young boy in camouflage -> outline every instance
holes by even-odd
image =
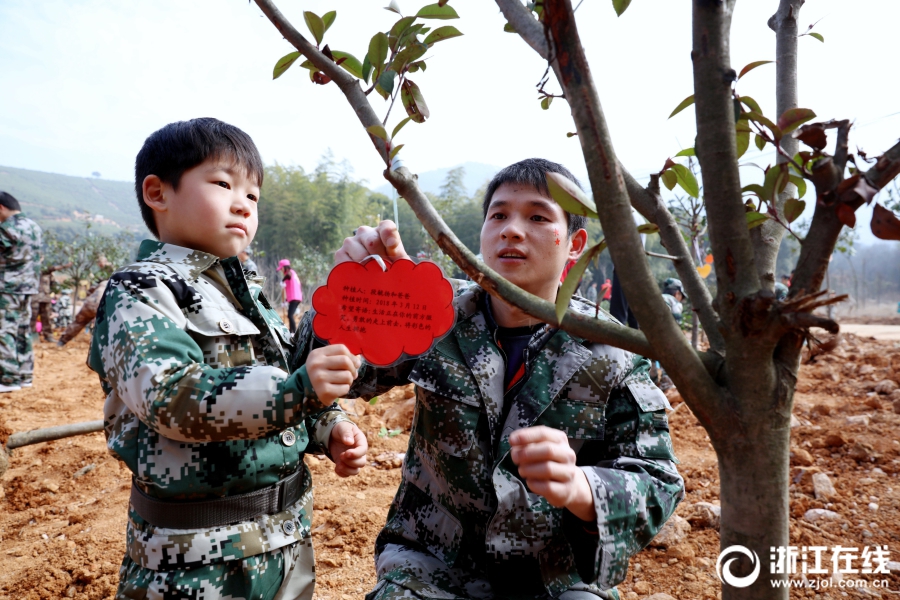
[[[31,313],[30,298],[39,291],[39,285],[42,245],[42,232],[40,227],[23,213],[17,199],[7,192],[0,191],[0,269],[0,393],[6,393],[32,386],[34,359],[30,327]]]
[[[247,277],[235,255],[250,244],[257,230],[257,207],[264,170],[255,144],[243,131],[214,119],[197,119],[168,125],[148,137],[136,160],[136,192],[145,223],[159,241],[144,240],[136,262],[113,275],[99,307],[89,360],[108,395],[104,409],[108,447],[133,473],[126,546],[117,598],[274,599],[311,598],[314,584],[314,560],[309,530],[313,505],[310,474],[303,461],[305,452],[324,452],[331,457],[340,476],[354,475],[365,463],[366,439],[332,402],[347,391],[360,361],[341,346],[310,353],[307,365],[287,370],[292,345],[287,331],[261,290],[262,278]]]
[[[630,557],[650,542],[683,497],[683,481],[676,469],[665,411],[667,399],[648,379],[648,360],[606,345],[589,342],[537,321],[517,309],[488,296],[480,287],[461,283],[456,300],[457,322],[453,331],[425,355],[390,369],[362,368],[349,394],[367,398],[408,382],[416,383],[417,405],[401,483],[376,546],[377,586],[367,598],[560,598],[567,600],[619,597],[612,587],[624,579]],[[583,217],[568,214],[548,196],[544,173],[552,171],[576,180],[562,165],[532,158],[506,168],[496,175],[485,193],[481,249],[486,264],[524,290],[554,302],[565,263],[578,258],[588,243]],[[407,257],[395,225],[384,221],[375,229],[361,227],[336,254],[335,261],[358,261],[372,253],[391,259]],[[304,361],[311,317],[307,314],[294,361]],[[595,306],[575,297],[569,309],[594,316]]]

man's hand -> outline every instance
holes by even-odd
[[[368,444],[365,436],[355,424],[345,421],[341,421],[335,425],[332,431],[329,444],[329,450],[335,465],[335,473],[342,477],[346,477],[358,474],[361,468],[366,465]]]
[[[576,464],[576,455],[569,445],[568,440],[564,432],[544,426],[536,426],[515,431],[510,435],[511,457],[531,491],[546,498],[552,506],[566,508],[582,520],[592,522],[596,519],[592,490],[585,474]]]
[[[370,255],[377,255],[390,261],[405,258],[409,258],[403,246],[396,224],[389,220],[384,220],[374,229],[367,226],[362,226],[357,229],[353,237],[345,238],[341,248],[335,253],[334,264],[350,261],[358,262]]]
[[[342,344],[337,344],[315,349],[310,352],[306,362],[307,375],[320,401],[327,406],[348,393],[351,385],[356,378],[361,364],[361,358],[353,354]]]

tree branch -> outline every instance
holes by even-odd
[[[801,7],[806,0],[780,0],[777,12],[768,20],[768,26],[776,33],[776,119],[787,110],[798,107],[797,71],[798,55],[798,21]],[[769,220],[751,231],[751,235],[760,287],[773,292],[775,280],[775,272],[778,252],[784,236],[785,230],[778,222]],[[776,153],[776,164],[787,162],[788,158],[796,155],[799,148],[798,139],[788,135],[782,138],[780,147],[783,152]],[[782,192],[776,196],[775,205],[780,220],[786,222],[783,211],[784,203],[796,195],[796,186],[789,183]]]
[[[495,0],[504,16],[520,37],[539,55],[547,61],[549,52],[543,26],[534,18],[533,13],[518,0]]]
[[[760,287],[743,204],[737,158],[732,87],[736,74],[730,65],[729,46],[729,32],[734,0],[711,2],[707,0],[693,0],[693,48],[692,52],[697,131],[697,156],[705,175],[703,182],[709,226],[709,236],[714,255],[717,278],[718,297],[717,306],[720,317],[726,323],[731,322],[739,298],[755,293]]]
[[[597,210],[614,264],[630,266],[626,269],[618,269],[617,273],[635,314],[649,341],[678,387],[705,413],[718,401],[718,390],[700,360],[675,322],[661,296],[649,267],[639,235],[634,226],[626,185],[618,163],[579,35],[569,0],[545,0],[543,18],[551,37],[562,87],[570,106],[585,160]]]

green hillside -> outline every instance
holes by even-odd
[[[133,184],[129,182],[77,177],[0,166],[0,190],[6,191],[16,197],[22,205],[23,210],[43,227],[53,229],[82,229],[85,223],[91,221],[93,229],[102,232],[112,232],[123,229],[133,231],[142,235],[146,233],[135,198]]]

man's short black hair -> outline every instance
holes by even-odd
[[[10,210],[20,211],[21,207],[17,199],[7,192],[3,191],[0,191],[0,205],[1,205]]]
[[[570,171],[560,164],[539,158],[529,158],[507,166],[496,174],[487,187],[483,201],[483,218],[486,218],[491,199],[498,188],[505,184],[517,184],[530,186],[549,198],[550,194],[547,186],[545,174],[551,172],[559,173],[583,189],[580,183]],[[570,236],[575,232],[586,227],[587,220],[585,216],[573,214],[566,212],[567,224],[567,235]]]
[[[264,170],[261,157],[253,141],[248,134],[236,127],[213,118],[197,118],[193,120],[170,123],[149,136],[137,156],[135,164],[135,189],[143,220],[154,236],[159,237],[152,210],[143,200],[143,181],[149,175],[155,175],[177,190],[183,173],[209,159],[220,159],[231,162],[231,166],[242,167],[248,176],[256,180],[257,185],[262,186]]]

